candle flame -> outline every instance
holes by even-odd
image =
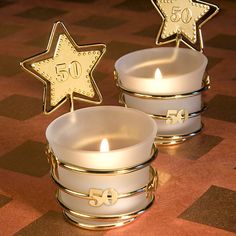
[[[159,68],[157,68],[155,72],[155,80],[161,80],[163,77],[161,72]]]
[[[105,153],[105,152],[109,152],[110,148],[109,147],[109,143],[107,139],[105,138],[103,138],[100,145],[100,152]]]

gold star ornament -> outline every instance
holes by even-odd
[[[162,24],[157,37],[156,44],[160,45],[171,42],[176,41],[178,46],[181,41],[191,48],[201,51],[203,50],[203,42],[201,30],[202,25],[204,24],[219,12],[219,8],[215,5],[201,1],[187,0],[151,0],[157,10],[160,14],[163,20]]]
[[[63,23],[57,21],[54,25],[51,33],[46,51],[42,53],[24,60],[21,65],[25,70],[33,75],[45,84],[43,100],[43,109],[45,114],[49,114],[61,105],[67,100],[69,100],[71,111],[74,111],[74,99],[96,104],[100,104],[102,101],[102,96],[93,78],[92,73],[95,67],[105,52],[106,48],[105,44],[77,45],[68,32]]]

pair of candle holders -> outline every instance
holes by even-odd
[[[46,151],[51,168],[51,176],[57,187],[57,199],[63,210],[65,218],[71,223],[82,228],[94,230],[109,229],[125,225],[133,221],[150,207],[154,202],[158,179],[156,170],[151,166],[151,162],[157,157],[157,145],[170,145],[179,144],[199,133],[202,129],[201,115],[207,107],[202,101],[202,93],[210,88],[210,79],[206,72],[207,58],[202,54],[203,42],[201,31],[201,26],[213,17],[219,10],[218,6],[200,1],[158,1],[151,0],[163,19],[163,22],[156,40],[157,45],[172,42],[176,43],[176,48],[157,48],[138,51],[124,56],[116,62],[114,75],[116,84],[120,90],[119,102],[126,107],[101,107],[87,108],[74,111],[73,100],[75,99],[97,104],[102,103],[102,97],[92,77],[92,72],[105,51],[105,45],[101,44],[85,45],[80,46],[76,44],[62,23],[58,22],[54,24],[46,52],[32,57],[21,63],[22,67],[43,82],[45,86],[44,97],[44,111],[47,115],[69,99],[72,112],[59,117],[48,126],[46,133],[48,144]],[[111,151],[104,153],[95,145],[105,137],[113,144]],[[181,41],[192,49],[178,48]],[[98,100],[94,99],[97,94]]]

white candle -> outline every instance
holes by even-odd
[[[135,166],[148,160],[149,159],[154,139],[156,135],[157,129],[154,121],[144,113],[136,110],[119,107],[97,107],[81,109],[74,112],[63,115],[52,122],[47,129],[46,134],[49,144],[59,161],[86,168],[102,170],[113,170]],[[148,183],[150,178],[149,167],[146,167],[137,171],[126,174],[112,175],[87,174],[75,172],[59,167],[58,170],[60,183],[67,188],[77,192],[89,193],[90,189],[98,189],[105,190],[111,188],[115,189],[119,193],[125,193],[135,191]],[[120,199],[113,205],[103,205],[96,207],[90,205],[87,199],[83,199],[72,196],[60,190],[59,193],[59,198],[68,208],[80,213],[96,215],[106,215],[123,214],[141,209],[149,203],[150,199],[147,199],[145,193],[127,198]],[[96,223],[90,221],[82,220],[83,222]],[[81,222],[81,219],[76,220]],[[74,218],[74,216],[69,217]]]
[[[115,63],[115,68],[118,74],[119,80],[123,87],[130,91],[143,94],[156,95],[174,95],[192,92],[201,89],[203,77],[207,63],[207,58],[201,53],[190,49],[178,48],[151,48],[133,52],[122,57]],[[149,114],[167,116],[168,111],[174,110],[177,112],[184,110],[190,114],[201,110],[202,103],[201,98],[201,94],[190,97],[178,99],[169,99],[165,100],[161,99],[144,99],[125,94],[124,96],[127,106],[143,111]],[[164,120],[155,120],[158,127],[158,135],[182,135],[194,132],[201,128],[201,116],[197,116],[187,120],[173,124],[169,124]]]

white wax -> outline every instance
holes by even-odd
[[[144,113],[133,109],[129,109],[121,107],[104,107],[96,107],[81,109],[74,112],[63,115],[52,122],[47,128],[46,135],[50,146],[59,160],[71,164],[92,169],[100,169],[113,170],[135,166],[148,160],[150,157],[152,146],[156,135],[157,129],[155,122]],[[146,185],[150,179],[149,167],[131,173],[120,175],[106,175],[84,174],[66,170],[60,167],[58,169],[60,183],[67,188],[78,192],[89,193],[89,189],[93,188],[103,190],[113,188],[120,194],[130,192],[138,189]],[[141,209],[147,205],[150,200],[146,198],[146,194],[120,199],[112,206],[103,205],[99,207],[91,207],[88,200],[75,197],[60,191],[59,196],[60,200],[69,208],[75,211],[86,214],[97,214],[104,215],[123,214]],[[103,138],[107,138],[111,149],[109,152],[103,153],[99,151],[99,145]]]
[[[190,49],[180,48],[163,48],[153,48],[136,51],[128,54],[116,61],[115,67],[122,85],[126,88],[132,91],[154,95],[156,94],[161,95],[179,94],[197,90],[201,88],[203,74],[204,74],[207,63],[207,58],[201,53]],[[155,79],[155,72],[158,67],[163,75],[163,79]]]

